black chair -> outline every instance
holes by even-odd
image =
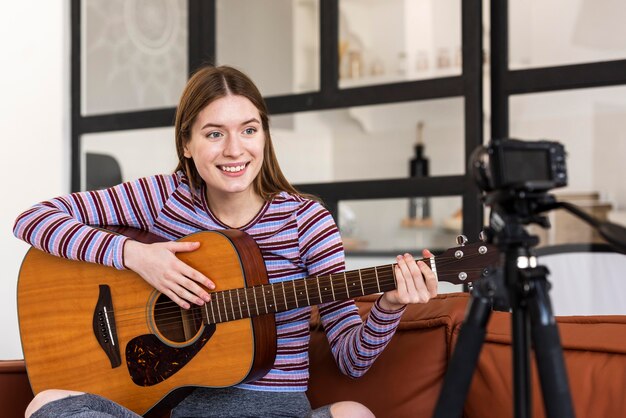
[[[116,159],[111,155],[95,153],[86,153],[86,181],[85,190],[96,190],[110,187],[122,183],[122,174],[120,165]]]

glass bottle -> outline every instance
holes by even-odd
[[[410,177],[427,177],[429,174],[429,160],[424,156],[423,131],[424,123],[420,121],[417,125],[417,139],[414,148],[415,154],[409,163]],[[409,203],[409,219],[424,220],[430,218],[430,210],[429,199],[425,197],[411,197]]]

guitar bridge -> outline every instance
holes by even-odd
[[[114,368],[121,366],[121,356],[117,338],[112,300],[110,289],[108,285],[99,285],[99,297],[94,311],[93,320],[93,326],[94,334],[98,342],[109,359],[111,363],[111,367]]]

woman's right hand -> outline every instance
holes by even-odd
[[[214,283],[200,272],[192,268],[177,258],[175,254],[179,252],[190,252],[199,248],[200,242],[178,242],[174,241],[149,244],[144,244],[133,240],[129,240],[125,243],[123,253],[125,266],[138,274],[148,283],[184,309],[190,309],[190,303],[201,305],[210,300],[210,296],[199,284],[211,289],[215,288]]]

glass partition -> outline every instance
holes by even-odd
[[[461,52],[461,0],[340,0],[339,43],[340,77],[340,87],[345,88],[375,84],[390,83],[440,77],[460,75],[462,71]]]
[[[334,110],[271,116],[272,137],[281,166],[290,181],[298,184],[337,181],[401,178],[410,176],[410,162],[416,155],[415,147],[418,142],[422,144],[423,157],[429,160],[429,175],[457,175],[465,173],[463,99],[459,98],[356,107]]]
[[[511,69],[554,66],[622,59],[626,59],[626,2],[618,0],[553,0],[549,1],[535,0],[509,0],[509,65]]]
[[[626,130],[623,125],[626,118],[626,88],[621,86],[512,96],[510,100],[511,137],[530,140],[545,139],[558,141],[564,144],[567,152],[568,187],[554,190],[559,199],[571,201],[596,217],[626,225],[626,188],[624,184],[624,160],[626,156]],[[580,220],[560,210],[549,213],[553,226],[549,231],[539,231],[542,239],[542,244],[553,244],[600,241],[600,236]]]
[[[124,112],[176,106],[178,99],[187,79],[187,2],[183,0],[106,0],[82,0],[81,52],[82,56],[81,71],[82,115]]]
[[[344,200],[339,202],[339,226],[347,253],[377,253],[384,252],[391,253],[416,252],[420,254],[422,249],[443,250],[457,245],[454,238],[461,233],[462,221],[461,211],[462,201],[460,196],[425,198],[424,204],[429,205],[429,215],[421,218],[419,223],[410,217],[411,200],[407,198],[399,199],[353,200]],[[474,237],[471,241],[477,241],[478,237]]]
[[[319,0],[217,0],[216,60],[218,65],[230,65],[240,69],[250,76],[255,82],[264,96],[273,96],[319,90],[320,45],[319,10]]]

